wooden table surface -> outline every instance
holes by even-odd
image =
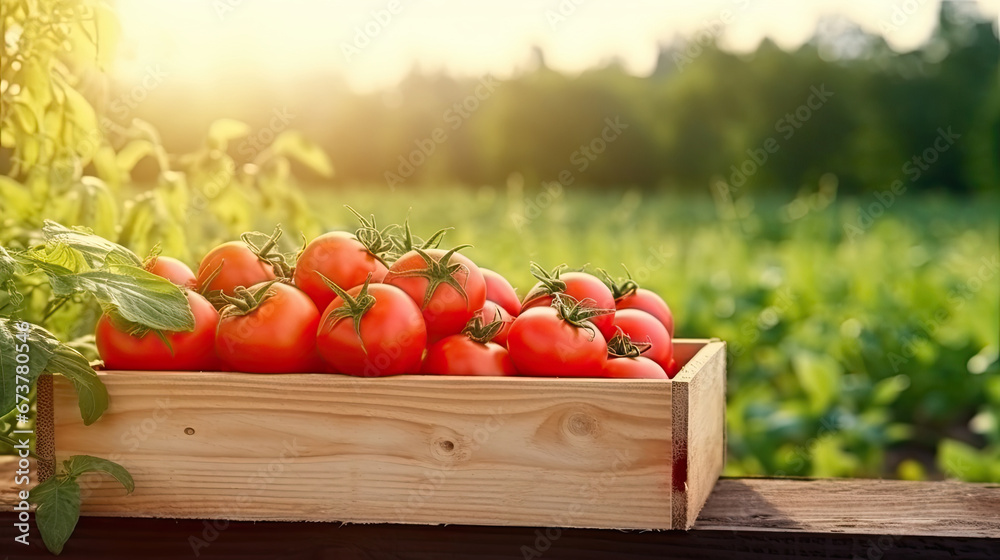
[[[345,525],[326,523],[227,522],[223,521],[83,517],[60,558],[133,559],[203,558],[216,559],[345,559],[402,558],[432,559],[469,558],[474,560],[552,558],[586,559],[695,558],[860,558],[873,560],[943,558],[968,559],[1000,559],[1000,485],[947,482],[918,482],[862,480],[759,479],[720,479],[692,531],[633,531],[508,527],[388,525]],[[29,548],[14,543],[13,514],[0,512],[0,557],[10,559],[48,557],[34,526]]]

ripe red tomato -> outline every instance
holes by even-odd
[[[447,337],[429,346],[420,373],[429,374],[483,376],[515,376],[515,368],[506,348],[495,342],[477,342],[464,333]]]
[[[637,309],[623,309],[614,314],[614,326],[621,329],[634,343],[647,343],[651,345],[642,355],[657,363],[665,372],[668,368],[673,354],[672,339],[664,326],[654,317],[650,314]]]
[[[231,297],[238,286],[248,287],[275,279],[276,275],[271,264],[261,259],[244,242],[228,242],[215,247],[202,259],[197,274],[197,290],[203,295],[218,290]]]
[[[372,283],[381,283],[387,272],[386,266],[359,241],[354,234],[343,232],[332,232],[321,235],[308,244],[298,259],[293,276],[294,283],[309,296],[320,310],[324,310],[337,295],[323,280],[323,276],[347,291],[364,283],[370,273]]]
[[[427,333],[421,312],[414,301],[402,290],[390,284],[365,284],[348,290],[334,299],[324,312],[316,336],[317,347],[322,358],[337,372],[356,376],[375,377],[418,372],[427,339]]]
[[[607,340],[614,336],[613,312],[615,308],[614,298],[610,289],[598,278],[590,274],[582,272],[562,272],[556,271],[547,273],[536,266],[532,267],[540,281],[529,291],[521,308],[522,313],[528,309],[552,305],[552,293],[564,293],[581,302],[589,299],[591,307],[611,310],[608,314],[597,316],[590,319]]]
[[[638,357],[616,357],[608,359],[604,369],[604,377],[615,378],[669,379],[667,373],[655,362],[648,358],[640,356]]]
[[[435,342],[447,336],[459,333],[478,310],[482,308],[486,298],[486,285],[482,274],[477,266],[470,259],[456,252],[459,247],[448,251],[440,249],[415,249],[404,254],[390,267],[384,282],[402,289],[420,306],[427,329],[428,342]]]
[[[674,335],[674,321],[672,313],[666,302],[656,293],[644,288],[639,288],[632,292],[618,299],[615,303],[616,309],[638,309],[646,312],[657,318],[666,328],[672,338]]]
[[[107,368],[119,370],[213,370],[218,368],[214,349],[215,333],[219,318],[218,312],[204,297],[192,290],[186,294],[195,319],[194,331],[188,332],[164,332],[164,337],[171,343],[169,348],[155,332],[148,332],[138,337],[116,327],[106,314],[98,322],[95,336],[97,348]]]
[[[270,284],[266,282],[236,292],[236,296],[246,299],[245,305],[253,308],[242,314],[229,314],[235,309],[229,308],[223,309],[216,338],[216,351],[226,367],[234,371],[257,373],[319,372],[319,361],[316,352],[316,332],[319,322],[319,312],[306,294],[295,287],[279,282]]]
[[[186,264],[179,260],[171,257],[162,256],[158,256],[151,259],[146,263],[144,268],[149,272],[169,280],[176,285],[191,289],[196,287],[197,280],[194,273]]]
[[[565,312],[552,307],[534,307],[524,311],[514,321],[509,332],[507,346],[517,372],[522,375],[568,377],[598,377],[602,375],[608,352],[607,343],[599,330],[587,321],[567,320]]]
[[[484,304],[482,309],[475,316],[481,318],[483,324],[487,324],[499,319],[503,324],[501,330],[493,337],[492,341],[502,346],[506,347],[509,332],[515,318],[510,315],[505,309],[493,301],[487,300]]]
[[[516,317],[520,312],[521,304],[515,290],[508,280],[497,272],[484,268],[480,268],[486,284],[486,299],[498,304],[512,317]]]

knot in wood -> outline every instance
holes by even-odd
[[[598,423],[596,418],[591,414],[584,412],[574,412],[567,417],[565,423],[565,428],[571,435],[579,437],[593,437],[598,432]]]

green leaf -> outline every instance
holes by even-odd
[[[117,463],[102,458],[86,455],[74,455],[62,463],[68,476],[74,479],[83,474],[101,472],[109,474],[115,478],[126,490],[128,494],[134,491],[134,483],[133,479],[126,469]]]
[[[45,369],[51,373],[57,373],[62,375],[72,382],[77,393],[80,412],[85,425],[90,425],[100,418],[107,409],[109,402],[109,396],[106,388],[86,358],[80,353],[66,345],[59,345],[51,356]]]
[[[332,177],[334,170],[327,155],[317,144],[309,140],[299,131],[291,130],[282,133],[277,136],[271,146],[271,150],[274,155],[282,155],[296,160],[324,177]]]
[[[985,451],[981,451],[965,443],[951,439],[944,439],[939,443],[937,455],[937,463],[939,468],[949,477],[972,482],[998,482],[998,480],[990,480],[991,476],[987,455]]]
[[[178,286],[137,266],[113,266],[105,270],[97,270],[67,275],[49,276],[54,296],[63,297],[79,292],[88,292],[96,298],[105,312],[113,316],[149,329],[168,331],[194,331],[194,317],[186,296]]]
[[[113,148],[106,144],[102,144],[95,153],[92,159],[92,163],[95,169],[97,176],[104,180],[111,188],[116,189],[119,187],[122,181],[122,174],[117,162],[117,157]]]
[[[872,391],[872,404],[879,406],[886,406],[892,404],[902,392],[910,386],[910,381],[908,376],[901,374],[880,381],[875,385]]]
[[[5,292],[10,306],[9,308],[4,308],[0,305],[0,313],[7,311],[12,311],[18,307],[23,299],[14,282],[14,276],[18,265],[16,260],[10,256],[8,252],[0,245],[0,291]]]
[[[116,158],[116,162],[119,169],[126,172],[131,172],[135,165],[143,158],[155,152],[155,147],[153,143],[148,140],[142,139],[137,139],[130,142],[121,148],[117,153]]]
[[[4,211],[5,216],[9,215],[16,219],[23,219],[27,217],[31,217],[35,212],[35,205],[30,192],[25,187],[15,180],[6,176],[0,176],[0,206]]]
[[[248,124],[234,119],[224,118],[215,121],[211,124],[208,133],[208,138],[210,143],[214,143],[216,147],[220,147],[224,146],[230,141],[236,138],[244,137],[250,134],[251,128]]]
[[[89,268],[99,268],[106,264],[115,264],[141,266],[143,262],[135,253],[124,247],[101,237],[84,228],[69,228],[47,219],[43,228],[44,235],[48,244],[59,244],[64,245],[81,254]]]
[[[828,409],[831,404],[839,398],[842,375],[842,368],[832,357],[802,351],[796,354],[792,361],[793,368],[800,385],[808,397],[813,412],[822,412]]]
[[[117,204],[113,195],[105,183],[99,178],[92,176],[83,176],[74,191],[78,196],[76,214],[80,223],[90,224],[97,236],[109,237],[114,235],[117,227]]]
[[[80,516],[81,494],[80,487],[74,479],[58,476],[45,481],[30,491],[30,499],[37,507],[35,516],[43,541],[50,552],[60,554],[66,542],[73,532]]]
[[[44,114],[44,110],[52,100],[52,91],[49,76],[49,70],[47,61],[39,57],[30,56],[25,60],[21,71],[22,86],[28,90],[37,104],[38,114]]]
[[[19,375],[27,379],[28,386],[33,385],[37,378],[48,366],[51,359],[60,343],[52,334],[40,327],[29,324],[30,329],[25,343],[17,336],[21,331],[16,328],[17,321],[6,318],[0,318],[0,416],[6,415],[19,403],[16,396],[17,376],[17,365],[28,365],[28,371]],[[16,359],[18,354],[26,354],[29,361],[25,364],[19,364]],[[27,352],[18,352],[25,345],[27,346]]]

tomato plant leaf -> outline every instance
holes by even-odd
[[[135,487],[133,479],[126,469],[117,463],[106,459],[87,455],[75,455],[63,462],[63,466],[68,476],[74,479],[80,475],[87,473],[95,473],[102,472],[110,475],[123,485],[127,493],[133,492]]]
[[[40,484],[30,492],[30,501],[37,505],[36,520],[44,543],[51,553],[60,554],[66,542],[73,532],[80,516],[81,495],[80,488],[75,479],[62,476],[56,476]]]
[[[54,296],[68,296],[80,291],[93,294],[105,312],[124,320],[147,328],[170,331],[192,331],[194,327],[194,317],[185,294],[176,285],[137,266],[116,266],[108,270],[99,270],[49,277]]]
[[[17,261],[0,245],[0,291],[6,294],[6,302],[0,301],[0,317],[4,317],[15,311],[22,301],[22,297],[14,283],[14,275],[17,269]]]
[[[65,345],[60,344],[54,351],[48,361],[45,371],[61,374],[72,382],[77,393],[81,415],[85,425],[90,425],[100,418],[109,405],[109,398],[107,389],[85,357],[77,351]]]
[[[48,246],[64,245],[81,255],[84,261],[91,268],[100,268],[106,264],[111,265],[131,265],[141,267],[142,261],[137,255],[127,248],[96,235],[86,228],[70,228],[46,219],[43,232]]]
[[[16,389],[18,375],[28,380],[20,385],[32,385],[40,374],[47,369],[50,360],[60,343],[53,335],[43,328],[29,324],[29,329],[26,335],[16,325],[20,322],[7,318],[0,318],[0,416],[6,415],[18,405]],[[27,355],[27,363],[18,363],[17,355]],[[18,373],[18,366],[27,366],[27,372]]]
[[[141,159],[155,152],[155,147],[153,143],[145,139],[133,140],[126,144],[117,152],[116,159],[116,165],[121,171],[130,172]]]

